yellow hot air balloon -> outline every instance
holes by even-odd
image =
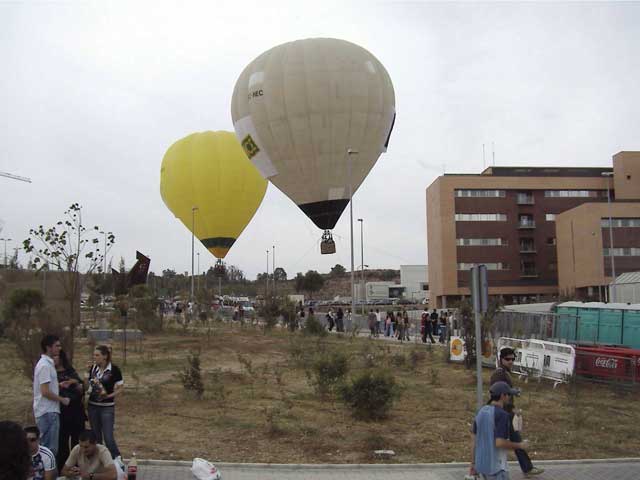
[[[247,158],[234,133],[223,131],[208,131],[190,135],[174,143],[167,151],[162,161],[160,190],[163,201],[174,214],[191,231],[195,224],[194,234],[211,253],[220,259],[224,258],[255,213],[266,192],[267,182]]]

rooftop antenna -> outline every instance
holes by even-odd
[[[493,166],[495,166],[495,144],[496,143],[492,142],[492,152]]]
[[[482,146],[482,150],[483,166],[483,170],[486,169],[485,151],[485,145],[483,142]]]

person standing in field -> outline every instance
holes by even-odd
[[[58,444],[60,424],[60,404],[66,406],[70,404],[70,399],[59,396],[59,386],[53,357],[58,356],[61,349],[61,343],[59,337],[52,335],[46,335],[41,342],[42,355],[35,368],[33,382],[33,407],[35,420],[40,432],[41,438],[40,443],[56,455],[58,451]]]
[[[111,351],[106,345],[98,345],[94,351],[94,363],[89,372],[90,392],[88,410],[89,418],[92,429],[101,444],[104,438],[104,443],[114,459],[121,455],[114,436],[115,416],[115,398],[122,393],[124,384],[122,374],[119,368],[111,362]]]
[[[370,309],[368,315],[368,325],[370,332],[370,338],[374,337],[376,333],[376,327],[377,319],[376,314],[372,311],[374,310]]]
[[[503,382],[513,389],[513,381],[511,375],[512,368],[516,354],[514,349],[507,347],[499,351],[499,361],[500,365],[493,373],[490,380],[490,385],[499,382]],[[541,468],[534,467],[530,458],[526,451],[522,448],[517,448],[515,453],[520,467],[525,476],[532,476],[540,474],[544,472]],[[512,395],[511,399],[504,407],[505,411],[510,415],[510,440],[517,443],[521,441],[521,435],[520,431],[514,428],[515,407]]]
[[[375,314],[376,314],[376,328],[375,335],[377,338],[380,334],[382,330],[382,320],[380,311],[377,307]]]
[[[86,416],[83,403],[84,393],[84,386],[80,377],[69,361],[64,350],[60,350],[59,355],[54,358],[55,365],[59,384],[60,395],[70,399],[70,405],[61,407],[59,440],[58,445],[58,452],[56,456],[56,463],[61,468],[68,456],[71,448],[78,444],[78,437],[85,427]]]

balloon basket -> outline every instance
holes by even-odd
[[[325,230],[325,232],[323,233],[320,245],[321,254],[334,254],[336,251],[335,243],[329,230]]]
[[[214,274],[217,276],[222,277],[224,276],[226,272],[226,268],[224,262],[220,259],[218,259],[214,267]]]

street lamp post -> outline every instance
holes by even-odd
[[[360,222],[361,238],[361,290],[361,294],[364,294],[364,267],[363,244],[363,219],[359,217],[358,222]],[[364,317],[365,311],[364,298],[361,298],[362,303],[361,306],[361,313]]]
[[[615,299],[616,274],[615,267],[613,239],[612,220],[611,197],[611,181],[613,177],[614,172],[603,172],[602,176],[610,178],[607,182],[607,198],[608,206],[609,228],[609,247],[611,270],[613,281],[611,295]],[[609,299],[610,303],[612,300],[610,297]]]
[[[276,285],[275,266],[275,245],[273,245],[272,248],[273,253],[272,254],[272,273],[274,278],[272,284],[274,296],[276,293]]]
[[[197,291],[200,292],[200,252],[198,252],[196,253],[197,257]]]
[[[353,221],[353,199],[352,170],[352,161],[351,156],[360,153],[356,150],[350,148],[347,150],[348,162],[349,197],[350,213],[350,239],[351,261],[351,304],[352,322],[355,315],[355,288],[354,255]]]
[[[0,238],[0,241],[4,241],[4,268],[6,269],[8,268],[7,261],[7,242],[11,242],[13,240],[10,238]]]
[[[268,283],[269,277],[269,272],[268,274],[269,268],[269,251],[267,248],[266,253],[266,258],[267,256],[266,264],[266,268],[265,287],[265,299],[268,295],[268,289],[269,281]]]
[[[192,210],[192,234],[191,257],[191,282],[190,301],[193,302],[194,296],[194,254],[195,220],[195,213],[198,209],[198,206],[193,206],[191,210]]]

